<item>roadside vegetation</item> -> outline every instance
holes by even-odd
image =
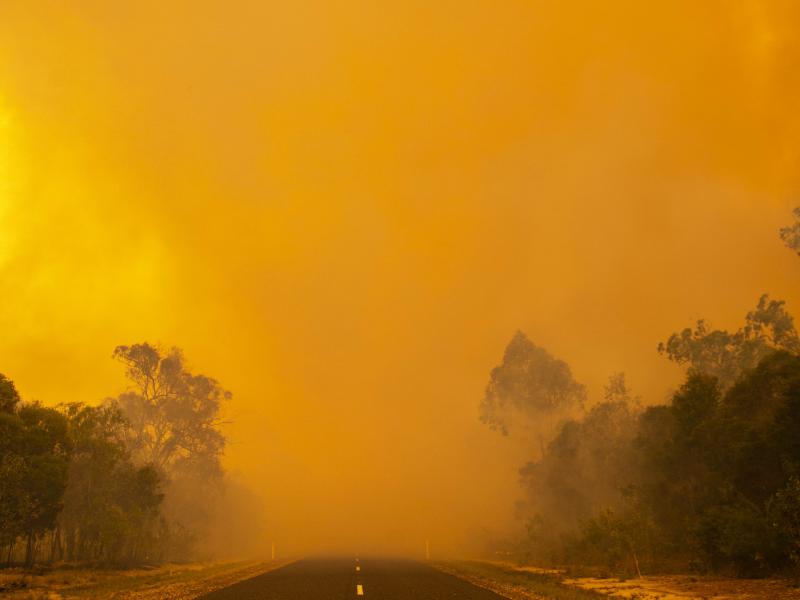
[[[791,580],[780,578],[743,579],[711,575],[672,574],[637,577],[606,577],[589,574],[597,569],[581,568],[577,574],[574,570],[553,570],[493,561],[449,561],[433,563],[436,568],[471,582],[512,600],[539,600],[546,599],[569,600],[588,600],[592,598],[625,598],[639,600],[713,600],[750,600],[754,598],[768,598],[772,600],[800,600],[800,588]]]
[[[0,374],[0,563],[6,566],[66,562],[71,564],[128,566],[197,559],[208,553],[210,529],[224,511],[230,486],[220,463],[226,440],[221,430],[220,407],[231,394],[210,377],[190,372],[179,349],[164,350],[145,343],[117,347],[112,356],[123,365],[130,385],[125,392],[98,405],[71,403],[52,408],[33,402],[23,402],[13,382]]]
[[[11,600],[42,600],[55,598],[141,600],[186,600],[283,566],[290,561],[283,560],[270,562],[242,561],[211,562],[182,564],[166,563],[158,566],[121,569],[109,568],[102,569],[62,566],[58,568],[38,567],[32,570],[17,568],[0,571],[0,594]]]
[[[624,374],[612,374],[601,399],[589,404],[583,386],[574,380],[569,366],[518,332],[508,345],[501,363],[492,371],[480,412],[482,421],[505,435],[527,435],[535,458],[519,469],[525,500],[518,508],[527,530],[503,549],[527,564],[595,566],[609,573],[633,575],[669,571],[719,572],[748,577],[800,572],[800,338],[784,302],[763,295],[736,332],[715,329],[705,320],[670,336],[657,350],[668,359],[686,367],[686,379],[667,404],[646,406],[629,391]],[[800,255],[800,210],[795,210],[796,223],[779,233],[788,247]]]
[[[477,561],[450,561],[433,564],[436,568],[467,580],[474,584],[491,590],[505,597],[515,599],[545,598],[553,600],[597,600],[608,596],[598,592],[569,586],[564,583],[564,575],[560,573],[517,569],[513,567],[500,564]]]

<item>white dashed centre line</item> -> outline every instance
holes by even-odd
[[[363,588],[362,584],[357,584],[356,587],[356,594],[359,596],[363,596],[364,594]]]

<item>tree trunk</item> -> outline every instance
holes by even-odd
[[[8,553],[6,562],[8,567],[10,568],[13,555],[13,551],[15,543],[15,540],[12,539],[9,545]]]
[[[640,579],[642,577],[641,573],[638,559],[637,554],[634,550],[632,554],[637,575]]]
[[[66,537],[65,541],[67,561],[71,562],[75,560],[75,527],[69,527],[66,532]]]
[[[26,551],[25,562],[25,568],[32,568],[34,561],[34,535],[32,531],[28,531]]]
[[[80,561],[85,559],[85,551],[86,545],[85,535],[82,529],[78,536],[75,553],[75,560]]]
[[[60,537],[60,530],[58,526],[56,526],[52,533],[51,539],[50,556],[50,564],[54,563],[58,554],[60,559],[61,550]]]

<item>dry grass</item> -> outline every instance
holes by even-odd
[[[613,579],[580,578],[566,579],[563,583],[600,592],[611,597],[638,600],[684,600],[693,599],[716,600],[750,600],[759,599],[782,600],[800,600],[800,589],[790,580],[774,578],[764,579],[737,579],[683,575],[671,575],[667,576],[645,576],[641,578],[625,580]]]
[[[483,561],[449,561],[433,563],[436,568],[466,580],[473,584],[490,590],[512,600],[599,600],[604,597],[601,593],[562,584],[563,576],[557,571],[529,567],[522,569],[509,564]]]
[[[513,564],[483,561],[453,561],[437,563],[437,567],[514,600],[568,599],[608,597],[635,600],[800,600],[800,587],[791,580],[776,578],[752,580],[684,575],[650,576],[633,579],[582,577],[566,577],[563,572],[532,567],[518,567]]]
[[[62,568],[38,572],[26,572],[19,569],[0,570],[0,592],[5,600],[46,600],[93,599],[138,600],[182,600],[191,598],[280,567],[292,561],[261,562],[243,561],[233,562],[198,563],[177,565],[171,564],[150,568],[119,570],[108,569]]]

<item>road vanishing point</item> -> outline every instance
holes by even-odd
[[[344,600],[352,599],[399,600],[501,600],[501,596],[463,580],[435,569],[424,563],[408,560],[342,558],[307,558],[202,596],[202,600]]]

